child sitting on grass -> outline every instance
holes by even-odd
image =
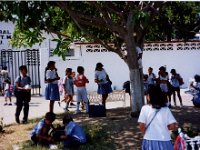
[[[53,138],[48,134],[51,128],[53,127],[52,124],[54,122],[55,118],[56,117],[54,113],[50,112],[47,112],[45,116],[45,119],[41,119],[35,126],[32,131],[31,135],[31,139],[34,143],[35,144],[43,145],[44,146],[48,146],[53,143]]]
[[[65,126],[65,131],[64,129],[65,134],[60,136],[60,139],[64,141],[64,146],[67,148],[77,148],[81,145],[85,144],[86,142],[86,135],[84,131],[81,126],[74,122],[73,121],[72,117],[68,114],[66,116],[65,115],[63,119],[63,123]]]

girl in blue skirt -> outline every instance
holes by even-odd
[[[60,99],[60,97],[58,85],[58,80],[60,80],[60,78],[57,73],[57,70],[55,66],[55,62],[53,61],[49,61],[46,68],[45,73],[45,81],[47,84],[45,91],[45,96],[46,100],[50,100],[49,109],[50,112],[53,112],[54,104],[55,101],[59,101]]]
[[[177,125],[176,121],[172,114],[170,110],[166,105],[165,102],[165,98],[159,86],[153,86],[148,90],[150,100],[149,104],[142,107],[139,118],[138,120],[141,132],[144,134],[142,146],[142,150],[173,150],[173,146],[171,142],[171,139],[169,130],[175,130]]]
[[[95,81],[98,85],[98,88],[97,93],[102,95],[102,103],[105,107],[106,101],[106,100],[108,96],[109,93],[112,93],[111,83],[112,85],[112,83],[109,78],[108,75],[103,67],[103,64],[102,63],[98,63],[96,64],[95,75]]]

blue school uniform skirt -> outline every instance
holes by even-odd
[[[161,141],[149,140],[143,139],[142,146],[142,150],[174,150],[173,146],[171,142],[172,141]]]
[[[12,93],[10,91],[6,90],[4,94],[4,97],[8,98],[12,96]]]
[[[59,89],[58,84],[48,83],[45,90],[45,98],[46,100],[59,101],[60,99]]]
[[[112,93],[112,89],[110,83],[108,82],[104,84],[98,84],[98,88],[97,93],[100,94],[104,95],[107,94]]]

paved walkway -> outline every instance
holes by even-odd
[[[32,97],[32,99],[30,103],[29,118],[30,119],[39,117],[44,116],[45,113],[48,112],[49,108],[49,101],[47,101],[43,98],[45,97]],[[15,123],[15,118],[14,116],[16,107],[15,105],[9,106],[4,106],[4,97],[0,97],[0,117],[3,117],[4,121],[5,126],[6,125],[10,124]],[[186,106],[193,106],[192,101],[191,103],[192,96],[184,93],[185,90],[181,90],[181,94],[183,99],[183,104]],[[108,102],[107,105],[107,109],[122,107],[123,107],[123,102]],[[63,103],[62,103],[60,108],[58,104],[59,103],[55,103],[54,112],[57,113],[62,113],[64,112],[63,108],[65,104]],[[126,107],[130,106],[130,100],[129,95],[126,95]],[[22,119],[23,115],[23,109],[20,116],[20,119]],[[74,111],[76,109],[74,108],[70,108],[70,111]],[[13,97],[12,99],[14,103],[15,102],[15,98]],[[176,103],[179,105],[179,102]],[[172,104],[173,106],[173,101]],[[184,110],[184,107],[183,108]]]

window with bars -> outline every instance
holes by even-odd
[[[65,57],[74,57],[75,55],[75,50],[74,49],[70,49],[67,53],[66,51]],[[54,56],[53,51],[55,49],[50,49],[49,54],[50,57],[53,57]]]

